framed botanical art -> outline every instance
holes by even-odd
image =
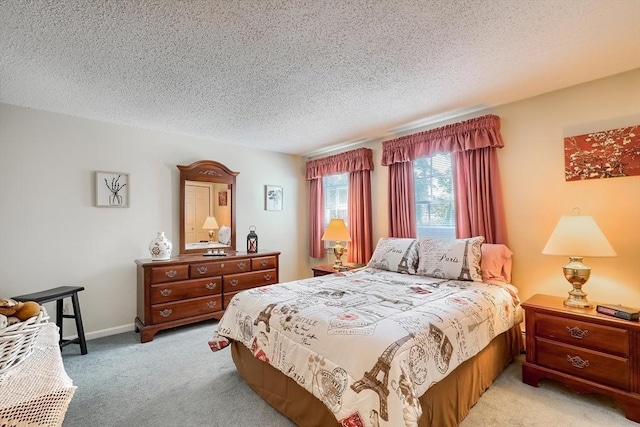
[[[565,181],[622,177],[640,175],[640,125],[635,125],[614,129],[606,130],[568,137],[564,137],[565,161]]]
[[[129,207],[129,191],[130,187],[129,180],[129,174],[120,172],[109,172],[95,171],[95,182],[96,188],[95,195],[96,207],[109,207],[124,208]]]
[[[265,185],[265,210],[272,211],[281,211],[283,208],[283,189],[281,186],[269,185]]]

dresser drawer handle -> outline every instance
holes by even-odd
[[[567,359],[572,365],[574,367],[581,369],[585,368],[590,366],[589,362],[590,361],[581,359],[579,356],[571,356],[567,355]]]
[[[177,271],[175,270],[170,270],[165,272],[165,276],[169,278],[173,278],[176,277],[177,273]]]
[[[160,292],[161,296],[167,297],[168,296],[171,294],[171,289],[162,289]]]
[[[203,267],[198,267],[197,272],[198,270],[198,273],[202,275],[203,274],[205,274],[208,270],[209,269],[205,266],[201,266]]]
[[[215,283],[211,282],[207,284],[206,283],[206,288],[210,290],[211,290],[215,289],[216,285]]]
[[[588,330],[581,330],[580,328],[576,327],[571,327],[566,326],[566,330],[569,335],[574,338],[578,339],[582,339],[588,336],[589,332]]]
[[[267,281],[271,280],[271,274],[268,274],[268,273],[264,275],[264,280]]]
[[[261,260],[260,264],[261,264],[262,267],[264,267],[268,265],[270,263],[266,260]]]
[[[216,305],[216,301],[210,301],[206,303],[206,306],[209,308],[214,308]]]
[[[164,310],[159,312],[160,316],[164,317],[165,318],[171,315],[172,314],[172,310],[170,309],[166,309]]]
[[[229,282],[231,286],[235,286],[238,285],[239,281],[238,279],[232,279],[234,280],[230,280]]]
[[[237,265],[238,269],[243,270],[244,270],[246,266],[245,262],[241,262],[237,263]]]

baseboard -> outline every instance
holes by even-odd
[[[85,334],[85,339],[89,340],[109,336],[131,331],[135,330],[135,326],[134,323],[129,324],[111,328],[96,331]],[[69,337],[64,337],[64,339],[73,339],[78,337],[76,335]]]

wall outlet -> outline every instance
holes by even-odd
[[[67,315],[70,314],[70,307],[68,302],[65,302],[63,305],[63,314]]]

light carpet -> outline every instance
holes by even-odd
[[[157,333],[152,342],[141,344],[137,333],[129,332],[88,341],[89,354],[82,356],[77,345],[69,345],[62,350],[65,369],[77,387],[64,421],[63,427],[148,426],[213,427],[293,427],[293,423],[268,405],[250,389],[237,373],[228,348],[214,353],[208,348],[207,341],[216,327],[216,320]],[[577,394],[552,381],[543,381],[539,389],[521,383],[521,365],[524,357],[519,355],[483,395],[460,425],[462,427],[487,426],[531,427],[548,425],[586,427],[620,426],[639,427],[639,424],[626,419],[621,408],[607,397]]]

